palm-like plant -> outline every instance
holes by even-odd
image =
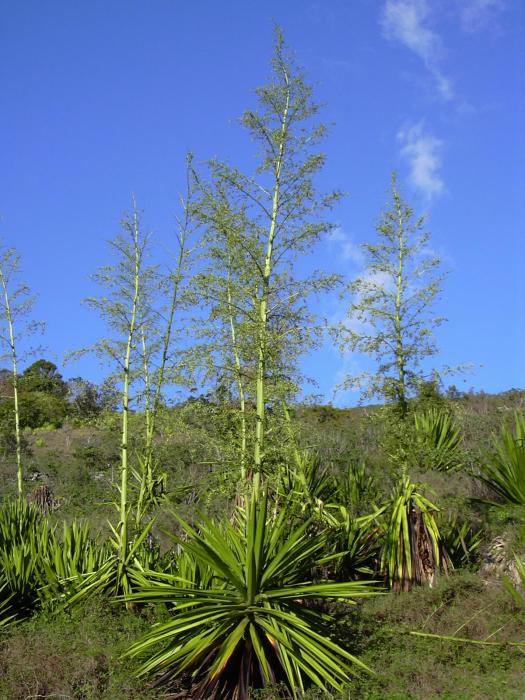
[[[394,487],[390,500],[383,508],[386,517],[384,542],[381,555],[381,569],[387,577],[391,588],[397,591],[410,590],[414,584],[432,584],[439,569],[447,570],[447,558],[443,551],[440,534],[434,515],[439,509],[418,491],[418,485],[412,482],[405,473]]]
[[[502,427],[500,437],[494,440],[494,449],[487,462],[482,465],[480,479],[485,483],[506,502],[525,506],[525,415],[516,413],[515,418],[515,428],[514,433],[506,424]]]
[[[327,581],[315,583],[309,580],[312,565],[322,554],[326,539],[326,533],[312,534],[308,522],[292,527],[284,509],[272,520],[268,517],[267,495],[258,499],[248,499],[233,523],[227,520],[219,525],[206,520],[198,533],[185,521],[179,521],[189,539],[179,543],[183,550],[184,571],[160,574],[148,571],[135,575],[137,592],[127,597],[128,600],[169,605],[173,614],[169,621],[157,624],[128,651],[130,655],[149,654],[138,673],[158,675],[155,684],[169,682],[185,673],[190,674],[194,687],[191,697],[205,699],[246,698],[250,689],[282,680],[295,698],[302,692],[308,680],[328,692],[329,688],[342,689],[356,670],[368,670],[362,662],[330,639],[326,629],[332,617],[313,608],[310,602],[329,598],[349,600],[378,593],[368,584],[356,582],[338,583]]]

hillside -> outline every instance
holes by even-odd
[[[421,483],[423,492],[441,509],[437,520],[449,558],[448,575],[441,574],[431,588],[427,586],[362,602],[353,608],[340,603],[330,608],[337,621],[336,639],[376,672],[374,676],[360,674],[341,698],[412,698],[521,699],[525,682],[522,648],[511,645],[525,640],[525,614],[503,585],[505,575],[519,588],[519,577],[512,565],[513,552],[525,556],[525,509],[504,502],[477,478],[502,422],[511,425],[515,412],[524,410],[525,392],[514,390],[497,395],[469,394],[460,397],[420,396],[418,410],[428,410],[430,404],[454,416],[461,431],[461,456],[456,466],[446,470],[424,468],[420,452],[413,455],[411,478]],[[120,655],[138,635],[145,633],[157,614],[146,608],[139,615],[97,596],[70,611],[39,615],[10,628],[0,639],[0,698],[17,700],[31,696],[103,699],[186,697],[185,683],[171,687],[171,694],[148,689],[144,682],[133,680],[134,662]],[[95,532],[108,533],[107,518],[113,519],[119,464],[118,413],[107,413],[85,423],[77,419],[58,428],[26,430],[26,490],[31,494],[48,487],[52,522],[84,518]],[[200,511],[220,517],[223,512],[232,512],[234,497],[228,472],[229,408],[205,399],[174,407],[164,413],[156,444],[157,466],[166,472],[166,494],[152,535],[162,550],[169,553],[171,543],[164,531],[181,532],[171,512],[194,519]],[[298,440],[315,458],[315,473],[310,473],[310,489],[328,472],[337,480],[344,479],[350,465],[354,465],[354,486],[361,495],[354,515],[369,512],[371,500],[385,500],[396,477],[385,451],[385,429],[392,429],[384,407],[340,409],[329,406],[296,406],[292,412]],[[363,539],[346,567],[371,566],[370,573],[377,577],[379,560]],[[15,464],[4,456],[1,471],[3,497],[13,490]],[[413,631],[477,641],[472,643],[412,635]],[[257,699],[283,697],[277,689],[254,692]],[[133,433],[139,436],[143,415],[132,415]],[[138,438],[132,448],[134,468],[141,445]],[[305,697],[328,697],[313,690]],[[366,470],[359,476],[359,463]]]

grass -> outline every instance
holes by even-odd
[[[508,700],[522,699],[525,685],[525,667],[523,650],[504,646],[487,647],[416,637],[409,633],[413,630],[452,636],[461,626],[460,635],[474,639],[484,639],[503,626],[502,630],[490,638],[494,641],[525,641],[525,616],[514,604],[500,585],[485,586],[476,575],[460,574],[443,581],[434,589],[420,589],[413,592],[367,602],[360,611],[360,615],[352,620],[352,628],[357,631],[364,661],[372,665],[377,675],[372,681],[357,684],[351,697],[373,700],[410,698],[416,700],[438,697],[453,700],[491,700],[504,697]]]
[[[491,647],[450,642],[413,636],[409,633],[415,629],[438,634],[450,634],[466,623],[459,634],[474,639],[482,639],[503,626],[502,630],[490,639],[504,642],[525,640],[525,614],[517,608],[500,584],[487,586],[474,574],[458,573],[447,579],[442,579],[435,589],[417,589],[409,593],[366,600],[356,611],[339,610],[343,636],[350,651],[356,654],[375,671],[375,676],[353,680],[348,691],[341,695],[327,696],[312,690],[307,696],[311,700],[332,697],[336,700],[426,700],[430,698],[449,700],[522,700],[525,683],[525,651],[503,645]],[[278,687],[252,695],[259,700],[280,700],[283,696]]]
[[[341,624],[340,640],[348,651],[356,654],[376,672],[372,677],[365,675],[353,681],[346,694],[331,696],[313,689],[307,692],[305,698],[319,700],[332,697],[336,700],[421,700],[440,698],[448,700],[522,700],[525,683],[524,650],[506,646],[486,647],[415,637],[409,633],[414,630],[450,635],[463,625],[459,635],[480,640],[502,627],[491,639],[503,642],[525,640],[525,613],[516,606],[498,582],[486,586],[476,574],[458,572],[448,579],[441,579],[435,589],[416,589],[410,593],[370,599],[353,609],[341,604],[333,610]],[[148,627],[152,620],[97,598],[67,615],[62,613],[54,617],[38,616],[13,628],[9,636],[0,636],[0,700],[32,700],[38,698],[66,698],[72,700],[151,700],[162,697],[158,690],[150,691],[133,677],[134,662],[120,658],[122,654]],[[272,688],[252,694],[254,700],[280,700],[285,697],[282,689]]]
[[[149,626],[148,619],[130,613],[102,599],[96,599],[68,614],[62,613],[53,617],[41,615],[17,626],[7,635],[0,636],[0,700],[28,700],[48,698],[75,700],[149,700],[158,698],[135,680],[130,664],[121,660],[121,655],[133,640]]]

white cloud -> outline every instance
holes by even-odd
[[[442,163],[440,153],[443,145],[442,141],[425,131],[422,121],[421,122],[399,131],[397,138],[402,143],[401,154],[408,162],[410,167],[409,179],[412,185],[418,189],[429,199],[442,193],[444,184],[439,172]]]
[[[498,32],[501,28],[497,25],[497,16],[508,6],[508,0],[450,0],[446,2],[435,0],[384,0],[380,21],[385,38],[399,42],[419,57],[434,80],[437,93],[442,99],[449,101],[455,98],[453,85],[442,66],[447,52],[441,35],[436,28],[437,23],[442,20],[446,21],[452,19],[463,31],[471,33],[489,30]]]
[[[505,4],[504,0],[461,0],[460,5],[459,14],[462,30],[472,33],[481,31],[493,24],[498,13],[504,9]]]
[[[377,290],[382,291],[392,291],[394,288],[394,282],[391,275],[382,271],[370,271],[368,270],[359,275],[359,277],[365,287],[366,287],[367,291]]]
[[[383,28],[387,37],[400,41],[425,60],[434,60],[441,50],[441,41],[438,35],[432,30],[425,26],[429,12],[426,0],[387,0],[384,7],[382,21]]]
[[[342,227],[337,227],[331,231],[328,237],[329,243],[336,246],[339,250],[338,256],[341,261],[348,262],[352,262],[361,265],[363,261],[363,254],[359,245],[354,242],[349,234],[343,231]]]
[[[422,59],[427,69],[434,78],[439,95],[446,100],[451,100],[454,96],[451,81],[443,72],[440,66],[443,54],[443,44],[440,36],[430,25],[430,3],[426,0],[387,0],[384,5],[381,19],[381,23],[385,36],[390,39],[402,43]]]
[[[334,375],[330,398],[336,405],[341,407],[351,405],[357,403],[360,397],[361,387],[358,379],[352,388],[343,388],[349,377],[358,378],[363,375],[363,368],[352,353],[346,353],[343,357],[339,368]]]

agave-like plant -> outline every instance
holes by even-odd
[[[487,462],[482,465],[479,478],[506,502],[519,505],[525,505],[525,414],[515,413],[515,428],[514,432],[506,425],[502,426],[500,437],[494,439],[494,450],[488,457]]]
[[[16,499],[3,502],[0,508],[0,550],[6,550],[14,544],[21,542],[27,539],[30,534],[35,531],[42,520],[41,513],[38,508],[30,504],[24,499]]]
[[[293,451],[293,464],[288,463],[282,464],[278,477],[276,491],[287,502],[288,508],[292,507],[296,513],[309,513],[313,508],[318,515],[321,515],[325,503],[329,501],[334,491],[335,485],[333,476],[329,468],[321,462],[318,455],[310,450],[295,447]]]
[[[453,468],[460,468],[462,459],[462,434],[451,413],[432,408],[424,412],[415,412],[414,421],[416,432],[416,438],[419,444],[426,452],[426,456],[430,463],[429,466],[439,471],[448,471]]]
[[[388,580],[390,587],[396,591],[406,591],[411,589],[414,584],[432,584],[439,569],[446,571],[448,567],[447,557],[443,549],[440,533],[434,515],[440,509],[418,491],[418,485],[412,482],[405,473],[394,487],[388,503],[384,506],[383,511],[386,521],[384,525],[384,541],[381,554],[381,568]]]
[[[39,592],[40,597],[47,606],[52,607],[73,597],[73,595],[83,588],[86,578],[92,576],[102,568],[111,555],[109,544],[91,536],[88,524],[84,524],[73,521],[70,525],[64,522],[61,537],[54,531],[47,548],[46,554],[41,559],[40,567],[44,584]]]
[[[467,519],[462,521],[456,516],[450,514],[447,518],[442,518],[437,522],[442,539],[444,549],[448,556],[448,560],[453,568],[459,568],[471,566],[479,559],[479,551],[483,538],[483,531],[479,529],[475,529]]]
[[[42,584],[41,562],[47,553],[53,530],[37,508],[21,499],[4,503],[0,509],[0,605],[5,613],[17,618],[24,617],[32,613],[40,605],[39,590]]]
[[[139,530],[147,515],[156,509],[166,500],[167,482],[167,474],[164,472],[158,474],[158,465],[151,455],[145,455],[137,454],[138,465],[138,469],[132,469],[133,485],[136,491],[135,506],[135,526]]]
[[[121,557],[119,548],[121,544],[120,532],[109,522],[113,534],[109,539],[104,549],[104,555],[99,558],[94,557],[92,567],[83,573],[75,572],[67,579],[68,587],[64,602],[69,606],[77,605],[94,594],[104,593],[113,596],[129,595],[133,589],[132,576],[137,567],[153,566],[156,562],[158,552],[155,547],[149,547],[148,539],[155,520],[151,520],[142,529],[132,541],[128,542],[125,557]]]
[[[383,511],[374,504],[374,497],[376,492],[374,477],[367,474],[364,463],[351,462],[345,472],[336,480],[334,478],[330,502],[326,503],[321,515],[323,523],[328,526],[333,552],[325,558],[324,562],[330,562],[336,578],[346,580],[369,576],[377,570],[379,550],[379,529],[378,518]]]
[[[348,468],[337,481],[336,485],[337,489],[335,494],[337,501],[350,507],[356,512],[363,513],[363,509],[367,510],[371,507],[375,508],[373,502],[377,494],[376,482],[374,476],[368,473],[367,469],[364,462],[350,462]]]
[[[136,591],[127,600],[144,603],[165,604],[172,610],[171,620],[157,624],[131,647],[127,654],[148,656],[139,669],[140,674],[155,674],[154,685],[173,681],[186,673],[192,678],[192,698],[205,700],[231,699],[244,700],[252,688],[283,681],[295,699],[302,693],[307,683],[311,682],[324,690],[343,688],[357,671],[368,670],[362,662],[330,638],[330,624],[335,623],[330,615],[317,609],[313,603],[325,599],[342,599],[348,601],[378,593],[371,584],[359,582],[335,583],[330,581],[314,582],[310,581],[312,565],[323,554],[326,541],[326,532],[312,533],[309,521],[293,527],[284,508],[273,518],[268,517],[268,499],[265,493],[258,499],[248,498],[233,523],[226,519],[220,525],[206,519],[198,531],[184,521],[180,523],[188,539],[178,541],[183,551],[183,569],[173,573],[143,572],[135,576]]]
[[[382,511],[378,509],[367,515],[355,517],[348,507],[335,504],[329,504],[323,512],[323,521],[329,526],[330,543],[333,553],[329,553],[322,561],[322,563],[329,563],[337,580],[346,580],[372,576],[377,569],[377,563],[379,559],[379,539],[380,529],[377,520]]]
[[[4,504],[0,510],[0,618],[8,614],[14,618],[25,617],[42,606],[54,607],[78,591],[88,577],[101,569],[110,555],[107,545],[91,537],[88,526],[75,522],[64,525],[61,534],[42,514],[38,508],[21,499]]]

